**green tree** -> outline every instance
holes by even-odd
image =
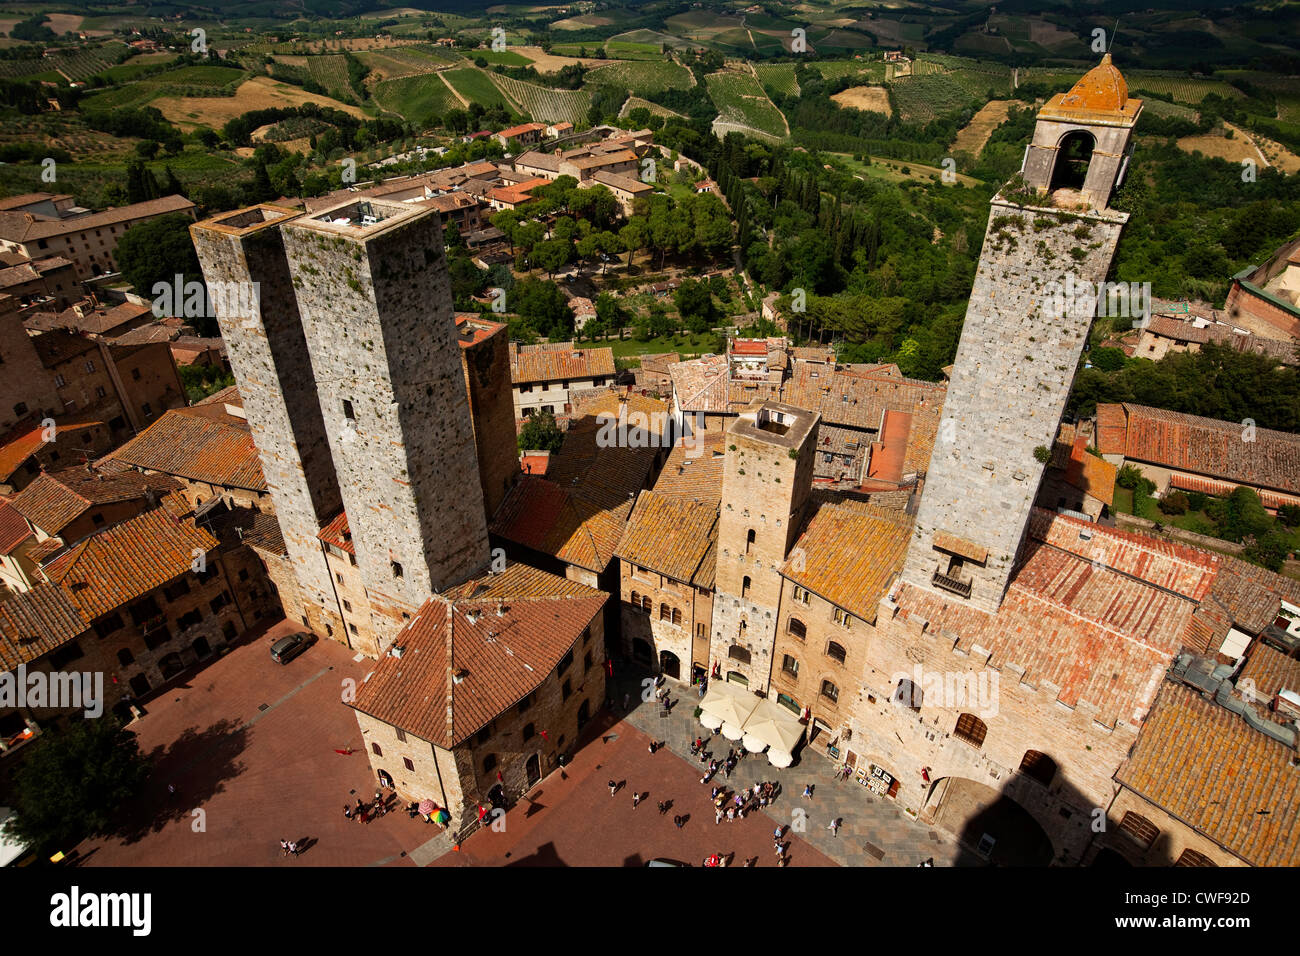
[[[519,451],[544,450],[554,453],[559,451],[563,443],[563,434],[550,411],[543,411],[526,420],[517,437]]]
[[[553,276],[555,272],[567,265],[572,259],[574,251],[574,244],[570,241],[558,239],[551,239],[538,243],[532,252],[532,260],[540,267],[546,270],[549,276]]]
[[[712,328],[718,316],[718,311],[707,283],[697,280],[688,278],[683,280],[674,294],[674,302],[683,320],[692,332],[703,333]]]
[[[86,837],[110,834],[115,812],[137,794],[150,769],[134,737],[111,713],[95,719],[74,719],[67,727],[46,733],[15,773],[12,799],[15,812],[6,825],[6,832],[36,846],[68,848]]]
[[[183,213],[173,213],[131,226],[118,242],[115,255],[120,270],[139,295],[148,298],[155,297],[154,287],[161,283],[172,289],[176,274],[182,275],[184,283],[204,280],[188,229],[191,220]],[[216,320],[205,315],[190,318],[199,334],[207,336],[220,335]],[[172,301],[171,315],[179,314],[182,302]]]

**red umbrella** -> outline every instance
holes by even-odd
[[[418,808],[419,812],[424,815],[428,815],[436,808],[436,804],[430,799],[426,799],[421,801]]]

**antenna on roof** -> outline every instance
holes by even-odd
[[[1110,53],[1113,48],[1116,35],[1117,35],[1119,18],[1117,16],[1106,53]]]

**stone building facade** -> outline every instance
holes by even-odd
[[[469,315],[456,317],[456,324],[466,391],[472,418],[473,434],[486,518],[488,523],[518,478],[520,471],[517,453],[508,330],[506,325]]]
[[[489,564],[488,537],[473,434],[442,246],[442,226],[435,212],[374,200],[348,203],[285,224],[283,234],[319,402],[344,508],[351,518],[358,565],[374,611],[376,632],[392,636],[431,593],[464,580]]]
[[[905,577],[910,584],[947,593],[987,611],[997,611],[1019,553],[1023,532],[1054,442],[1075,369],[1096,310],[1096,300],[1083,294],[1066,295],[1076,284],[1103,282],[1128,215],[1111,211],[1072,213],[995,198],[920,506]]]
[[[779,402],[765,402],[742,412],[728,429],[719,522],[716,585],[710,640],[710,660],[716,663],[719,675],[760,692],[768,686],[782,585],[780,569],[798,535],[810,494],[819,415]]]
[[[299,606],[314,631],[342,630],[317,532],[341,507],[341,496],[329,453],[313,370],[300,317],[297,297],[286,259],[281,225],[295,215],[293,210],[270,206],[256,206],[195,224],[190,230],[208,286],[244,289],[244,295],[215,297],[217,316],[239,386],[244,412],[262,462],[262,470],[302,594]]]

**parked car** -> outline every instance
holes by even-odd
[[[271,656],[273,660],[283,665],[304,651],[316,641],[315,635],[306,632],[302,632],[283,637],[271,645]]]

